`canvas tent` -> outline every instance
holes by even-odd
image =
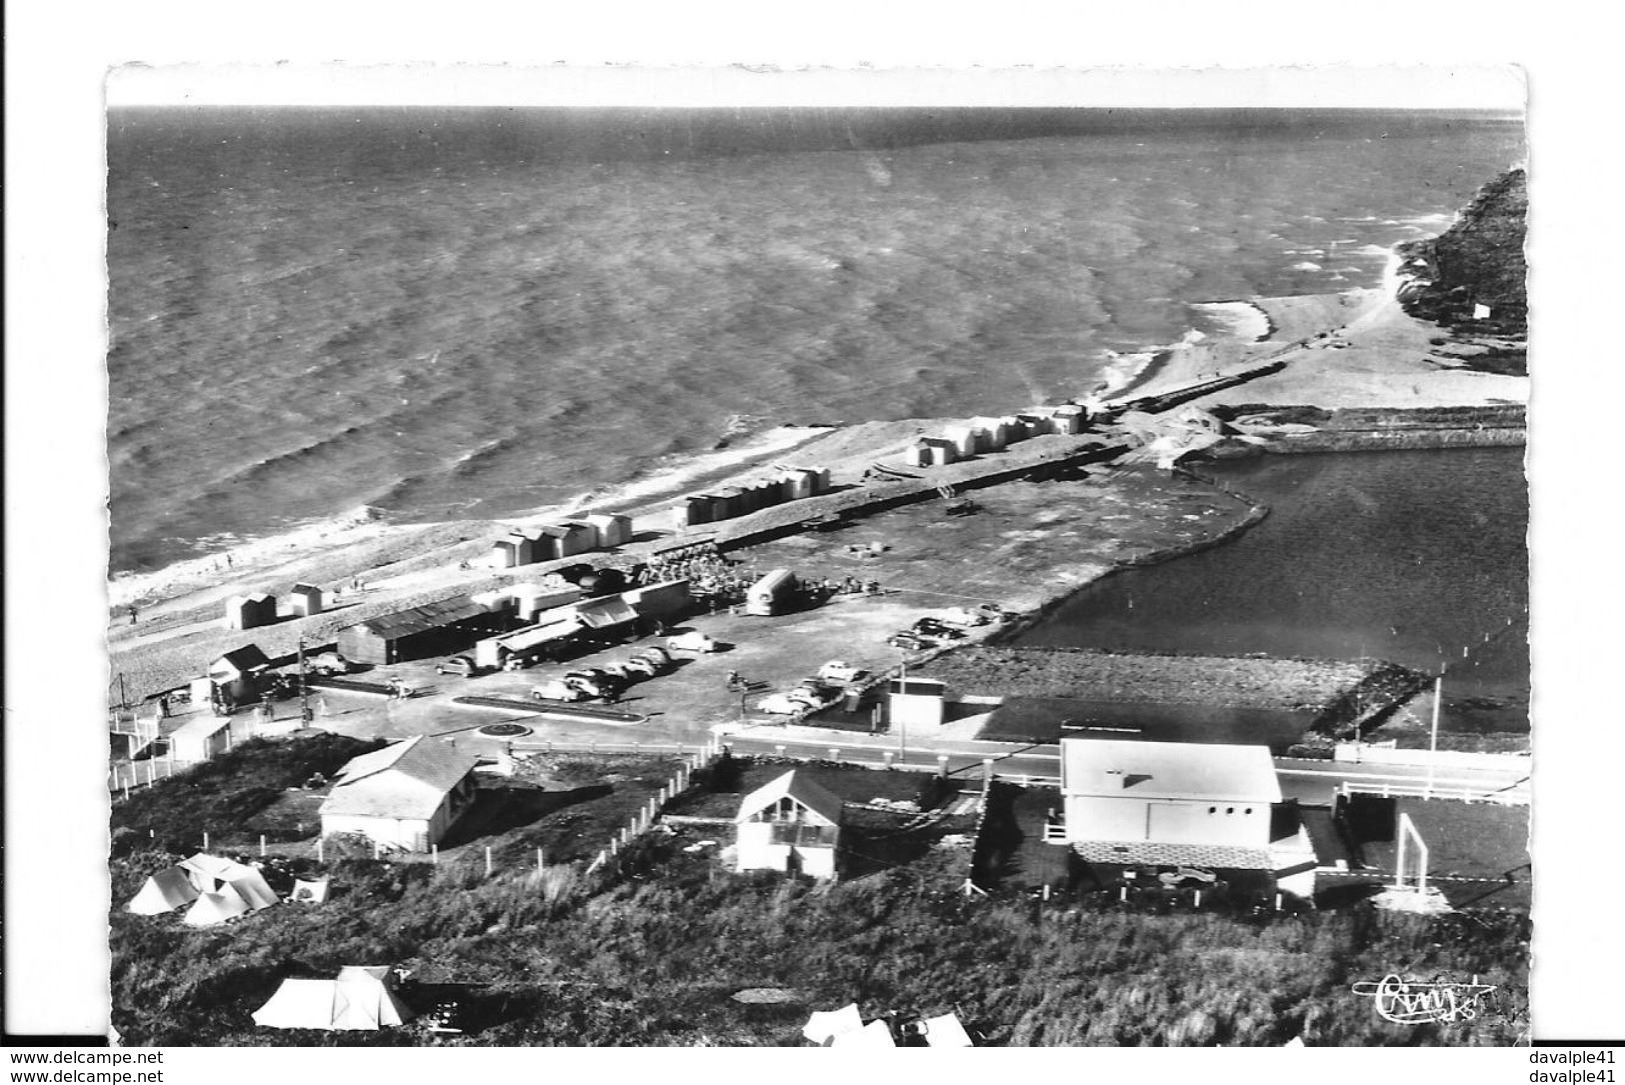
[[[200,893],[232,891],[247,908],[258,910],[277,903],[278,899],[255,868],[222,857],[201,853],[179,863],[179,868],[184,870],[193,887]]]
[[[414,1015],[399,1001],[387,985],[389,969],[383,966],[344,966],[334,980],[286,979],[268,1002],[252,1014],[254,1022],[262,1027],[337,1030],[373,1030],[402,1024]]]
[[[897,1046],[888,1024],[883,1020],[876,1019],[858,1030],[844,1032],[835,1036],[830,1043],[830,1047],[867,1048],[893,1048]]]
[[[863,1025],[857,1004],[853,1003],[834,1011],[814,1011],[803,1029],[803,1036],[811,1042],[820,1046],[829,1046],[832,1040],[839,1035],[860,1030]]]
[[[297,903],[323,903],[327,899],[330,883],[328,877],[324,876],[314,880],[296,879],[290,900]]]
[[[250,908],[247,901],[228,885],[218,892],[204,892],[196,900],[186,914],[183,921],[187,926],[210,926],[222,923],[248,912]]]
[[[919,1023],[928,1047],[973,1047],[974,1043],[954,1013],[950,1012],[935,1017],[925,1018]]]
[[[176,865],[156,873],[148,878],[139,892],[127,905],[127,910],[137,915],[153,915],[171,911],[198,898],[199,892],[188,878],[186,871]]]

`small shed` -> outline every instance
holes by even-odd
[[[323,834],[356,833],[389,847],[422,852],[439,842],[453,823],[467,810],[474,797],[473,771],[478,759],[445,742],[422,735],[354,758],[341,769],[333,789],[320,808]]]
[[[735,486],[728,486],[718,490],[713,495],[716,501],[716,519],[731,519],[737,517],[743,513],[745,505],[745,498],[743,489]]]
[[[717,502],[714,495],[702,493],[686,495],[675,511],[675,526],[680,528],[714,522],[717,518]]]
[[[743,797],[736,819],[737,832],[736,871],[767,869],[800,873],[823,879],[835,878],[843,801],[814,780],[803,770],[790,770]]]
[[[1055,433],[1073,435],[1082,433],[1087,420],[1086,409],[1080,405],[1068,403],[1057,407],[1051,418],[1052,429]]]
[[[540,530],[542,552],[539,560],[551,560],[569,557],[592,549],[596,540],[596,531],[587,524],[575,521],[545,525]]]
[[[231,717],[218,717],[210,713],[196,716],[168,735],[170,755],[177,763],[192,764],[207,761],[231,748],[232,742]]]
[[[1019,416],[1013,415],[1003,417],[999,420],[1005,429],[1005,445],[1013,444],[1027,439],[1031,436],[1031,432],[1027,425]]]
[[[612,548],[620,546],[630,541],[632,537],[632,521],[629,516],[609,513],[600,513],[584,516],[584,521],[595,529],[598,548]]]
[[[257,592],[246,595],[232,597],[225,602],[225,620],[227,628],[241,630],[274,624],[277,619],[277,606],[275,596],[265,592]]]
[[[966,424],[947,427],[943,434],[944,439],[950,442],[960,458],[966,458],[987,450],[989,442],[987,430],[979,426]]]
[[[1053,431],[1051,411],[1041,409],[1022,413],[1016,416],[1026,430],[1029,436],[1035,436],[1047,434]]]
[[[291,590],[289,599],[291,614],[300,617],[305,617],[323,612],[323,592],[318,586],[302,583],[296,583]]]
[[[889,718],[893,727],[925,726],[938,727],[943,723],[945,716],[946,686],[939,680],[916,678],[898,678],[888,682]]]
[[[212,685],[206,694],[212,696],[215,689],[223,691],[233,702],[239,704],[250,702],[258,698],[258,683],[260,676],[270,668],[270,661],[256,644],[248,644],[223,654],[209,665],[207,678]]]

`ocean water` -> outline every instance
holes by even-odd
[[[505,515],[577,497],[670,466],[754,425],[998,412],[1090,391],[1136,351],[1229,327],[1204,301],[1376,286],[1393,243],[1440,230],[1478,187],[1525,153],[1520,120],[1486,115],[1212,111],[736,111],[124,109],[109,113],[108,166],[112,570],[146,570],[369,504],[404,519]]]
[[[1344,659],[1381,658],[1446,677],[1445,726],[1462,731],[1521,731],[1529,728],[1528,495],[1521,448],[1273,456],[1207,465],[1201,469],[1271,508],[1268,518],[1226,545],[1151,567],[1123,570],[1080,591],[1022,637],[1021,644]]]

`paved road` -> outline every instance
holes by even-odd
[[[910,743],[905,752],[891,736],[831,731],[810,735],[811,728],[759,727],[724,737],[738,752],[764,754],[783,753],[787,756],[828,757],[855,763],[929,769],[940,768],[944,756],[949,773],[972,776],[981,774],[983,759],[991,758],[998,776],[1055,779],[1059,774],[1059,746],[1051,744],[1025,746],[972,740],[947,740],[937,743]],[[1406,766],[1276,758],[1277,775],[1285,798],[1318,804],[1329,803],[1338,786],[1347,780],[1378,788],[1385,784],[1399,788],[1431,786],[1441,790],[1460,790],[1481,795],[1513,790],[1527,796],[1527,773],[1490,772]]]

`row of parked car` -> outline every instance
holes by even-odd
[[[965,639],[970,629],[996,621],[1002,621],[1007,616],[995,605],[989,604],[973,608],[958,607],[922,617],[907,629],[893,634],[887,642],[890,646],[907,650],[922,650]]]
[[[629,686],[639,681],[665,674],[675,668],[668,650],[651,644],[628,659],[598,667],[573,670],[531,689],[532,699],[571,702],[591,699],[616,699]]]

